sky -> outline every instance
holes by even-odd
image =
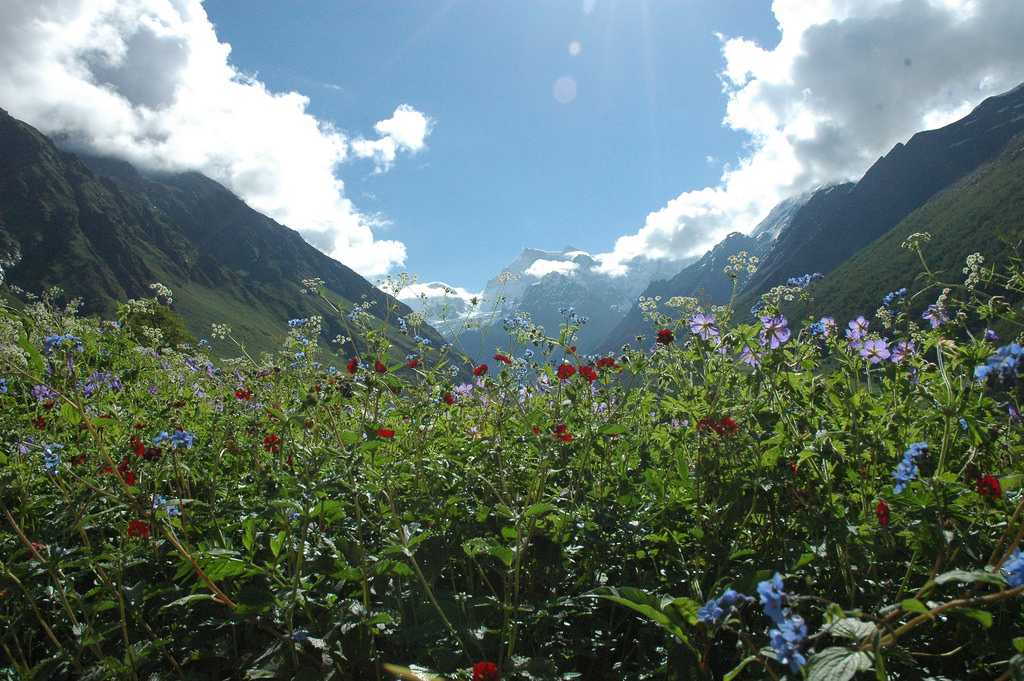
[[[257,209],[300,231],[309,242],[370,278],[402,270],[477,292],[525,247],[557,250],[569,245],[595,254],[607,276],[627,276],[636,258],[675,259],[701,253],[730,231],[749,231],[780,200],[827,183],[856,178],[881,155],[916,131],[953,122],[987,97],[1024,82],[1024,2],[1017,0],[247,0],[9,0],[0,4],[0,106],[48,133],[60,133],[85,150],[124,158],[144,168],[200,171],[221,182]]]

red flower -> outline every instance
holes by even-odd
[[[146,448],[144,443],[141,439],[134,435],[130,440],[130,444],[136,456],[141,457],[145,455]]]
[[[500,681],[500,674],[496,664],[488,661],[476,663],[473,668],[472,677],[472,681]]]
[[[532,433],[535,435],[539,435],[541,431],[539,427],[535,425],[531,429]]]
[[[609,357],[605,357],[598,359],[597,364],[597,368],[615,368],[616,364],[614,359]]]
[[[737,422],[732,418],[727,416],[719,421],[719,434],[732,435],[737,433],[739,428]]]
[[[979,494],[987,498],[996,499],[1001,498],[1002,494],[1001,485],[998,478],[991,474],[985,474],[980,477],[977,482],[977,490]]]
[[[374,369],[376,373],[382,374],[387,373],[388,369],[386,365],[379,360],[375,360]]]
[[[598,372],[591,366],[589,365],[579,366],[579,371],[580,375],[584,377],[588,382],[593,383],[598,377]]]
[[[448,405],[452,405],[456,402],[454,396],[450,393],[445,393],[443,396],[443,401]]]
[[[485,364],[481,364],[474,368],[473,373],[474,376],[478,377],[482,376],[486,374],[488,370],[488,366]]]
[[[240,388],[233,393],[236,399],[248,401],[252,399],[252,394],[251,390]]]
[[[263,446],[265,450],[274,453],[279,453],[281,440],[276,434],[271,433],[271,434],[266,435],[263,441]]]
[[[511,365],[512,361],[509,357],[503,354],[498,353],[494,355],[494,360],[507,365]]]
[[[567,443],[573,441],[573,435],[568,430],[567,426],[564,424],[557,424],[554,428],[554,436],[560,440]]]
[[[568,363],[564,363],[558,367],[557,374],[558,378],[563,381],[567,380],[573,376],[577,372],[574,366]]]
[[[352,357],[348,362],[346,366],[348,373],[354,375],[357,371],[359,365],[359,361],[357,357]]]
[[[409,368],[417,368],[419,365],[419,360],[415,358],[414,358],[407,361],[406,366]]]
[[[883,528],[887,528],[889,526],[890,518],[890,509],[887,503],[883,500],[879,500],[875,508],[875,513],[879,523]]]
[[[668,329],[661,329],[657,331],[657,336],[656,341],[658,344],[665,345],[671,344],[674,340],[674,334],[672,330]]]
[[[720,436],[733,435],[737,433],[739,428],[737,423],[732,417],[725,417],[719,420],[708,417],[704,417],[698,423],[698,430],[711,430],[715,432]]]
[[[128,524],[127,533],[128,537],[146,539],[150,537],[150,525],[145,521],[136,519],[129,522]]]
[[[146,447],[143,456],[144,459],[148,461],[157,461],[161,458],[162,454],[162,448],[153,446],[155,447]]]
[[[127,485],[131,486],[135,484],[136,480],[134,473],[130,469],[130,464],[128,458],[126,457],[117,465],[117,471],[119,475]]]
[[[39,416],[32,421],[32,422],[36,429],[40,430],[44,430],[46,426],[46,421],[43,416]]]
[[[386,428],[382,427],[378,428],[376,432],[379,437],[387,439],[394,437],[396,431]]]

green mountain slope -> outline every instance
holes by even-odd
[[[1024,131],[1024,89],[1023,85],[1006,93],[986,99],[967,116],[940,129],[917,133],[905,144],[899,144],[873,165],[857,183],[831,188],[818,193],[798,212],[789,226],[782,231],[738,301],[739,309],[748,309],[764,291],[793,277],[812,272],[827,273],[887,232],[930,199],[1000,154],[1012,138]]]
[[[998,157],[921,206],[891,230],[837,268],[814,287],[814,302],[800,311],[815,316],[829,314],[842,323],[858,314],[871,315],[881,304],[881,298],[888,292],[904,286],[913,290],[914,279],[922,270],[916,254],[900,247],[906,237],[917,232],[929,232],[933,238],[921,247],[930,269],[946,282],[961,282],[965,257],[979,251],[989,263],[1002,261],[1012,253],[1012,247],[1024,240],[1024,132],[1012,138]],[[933,301],[934,297],[914,301],[913,308],[917,314]]]
[[[0,110],[0,246],[8,255],[4,271],[7,282],[32,291],[55,285],[84,300],[86,311],[110,315],[119,301],[150,295],[149,284],[160,281],[175,291],[175,307],[195,335],[206,336],[213,321],[230,324],[238,338],[255,350],[273,350],[285,334],[284,320],[316,314],[324,315],[324,336],[329,339],[346,331],[323,302],[299,293],[302,278],[323,278],[328,296],[344,309],[363,299],[376,302],[371,313],[383,318],[390,305],[402,316],[410,310],[366,281],[363,277],[306,243],[298,233],[253,210],[224,187],[197,173],[144,175],[121,161],[80,157],[61,150],[37,130]],[[411,339],[395,330],[390,334],[401,351],[411,347]],[[430,328],[419,331],[438,345],[444,341]]]

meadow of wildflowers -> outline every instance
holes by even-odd
[[[817,276],[798,277],[762,301],[754,315],[685,298],[647,307],[654,326],[649,341],[611,356],[581,356],[574,347],[587,327],[576,316],[546,333],[520,318],[506,324],[518,342],[473,367],[416,335],[417,320],[402,320],[415,351],[395,354],[377,320],[358,308],[336,311],[351,333],[340,346],[323,343],[318,318],[280,320],[289,340],[277,355],[213,357],[206,342],[165,348],[158,329],[132,336],[119,322],[84,318],[52,295],[0,314],[0,676],[37,679],[740,679],[1024,679],[1024,529],[1021,314],[1024,275],[1015,261],[1003,272],[973,262],[969,282],[926,281],[922,291],[896,290],[882,300],[885,318],[797,319],[786,306],[814,293]],[[166,305],[172,293],[159,287],[151,305]],[[216,324],[211,334],[228,341],[232,330]]]

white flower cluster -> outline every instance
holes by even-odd
[[[918,232],[910,235],[902,242],[901,247],[910,250],[918,250],[921,245],[930,241],[932,237],[930,233],[924,232]]]
[[[965,286],[969,289],[974,289],[980,281],[984,262],[984,258],[981,254],[976,252],[967,256],[965,266],[961,271],[965,276]]]
[[[228,325],[220,323],[213,323],[211,326],[211,337],[216,340],[225,340],[231,335],[231,329]]]
[[[724,269],[724,273],[730,278],[735,280],[746,274],[747,276],[752,275],[757,272],[759,261],[759,257],[749,255],[747,251],[741,251],[729,257],[729,263]]]
[[[173,304],[173,295],[171,289],[161,283],[157,282],[150,285],[149,287],[154,293],[155,300],[159,303],[169,306]]]

